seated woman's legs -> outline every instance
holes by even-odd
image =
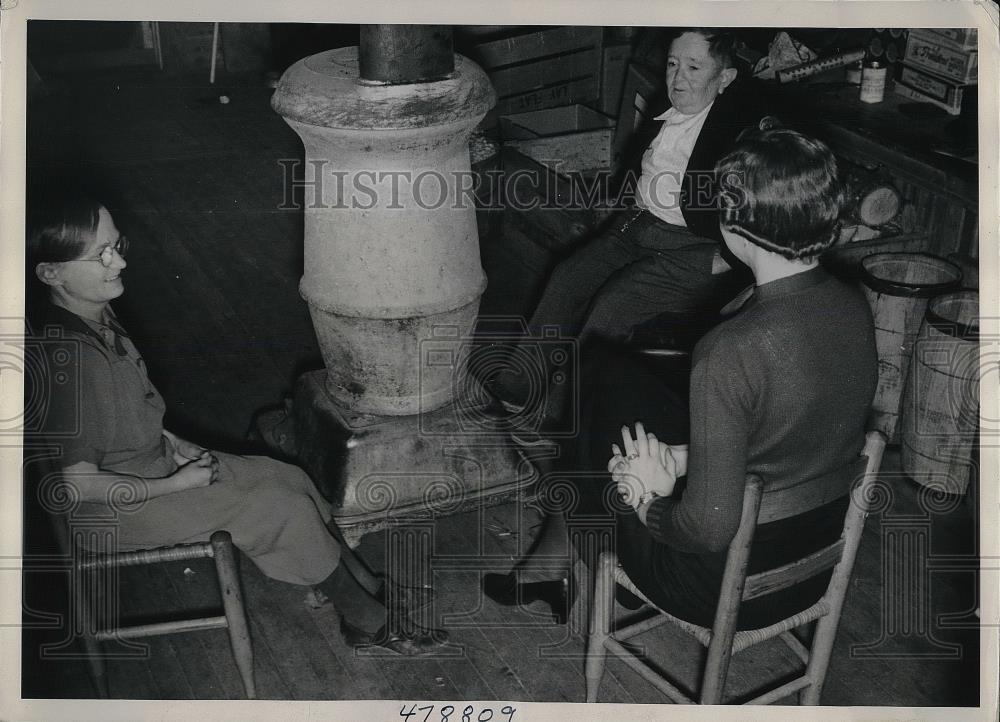
[[[391,615],[386,607],[389,581],[384,584],[347,546],[331,518],[330,506],[300,468],[265,457],[244,457],[218,452],[219,479],[209,486],[152,499],[139,506],[121,510],[116,527],[121,548],[138,548],[206,540],[217,529],[229,530],[235,544],[269,578],[306,587],[318,586],[329,596],[338,612],[352,625],[373,633],[384,627],[392,632],[405,627],[406,605],[394,605]],[[408,654],[426,651],[432,643],[424,639],[414,648],[397,641],[390,649]],[[411,630],[408,635],[419,641],[419,630]],[[391,597],[400,598],[395,588]]]

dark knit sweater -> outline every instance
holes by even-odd
[[[661,498],[651,503],[645,523],[655,539],[677,550],[695,553],[722,552],[735,534],[740,519],[746,474],[757,473],[771,489],[788,487],[841,467],[861,452],[865,424],[877,379],[873,321],[867,302],[857,288],[853,288],[819,268],[759,286],[741,313],[712,330],[697,345],[694,353],[690,397],[690,454],[686,485],[680,498]]]

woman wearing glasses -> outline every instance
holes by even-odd
[[[118,548],[122,551],[206,540],[215,530],[228,530],[234,542],[268,577],[294,584],[314,586],[331,598],[341,615],[344,637],[354,646],[378,646],[406,656],[432,652],[443,644],[443,633],[432,633],[413,624],[405,613],[429,601],[429,591],[404,588],[376,577],[344,544],[331,518],[331,508],[300,468],[264,457],[247,457],[211,451],[166,430],[162,425],[165,403],[147,376],[143,360],[108,304],[124,292],[122,276],[128,244],[106,207],[86,199],[69,196],[29,209],[28,246],[29,267],[48,295],[41,318],[47,330],[55,329],[74,342],[79,384],[73,392],[60,394],[56,383],[48,406],[53,428],[78,428],[73,438],[60,437],[62,479],[85,516],[107,518],[109,505],[115,510]],[[394,601],[392,615],[386,608],[387,593]]]

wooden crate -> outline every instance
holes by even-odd
[[[602,27],[556,26],[474,45],[469,51],[470,57],[487,71],[498,95],[497,112],[501,114],[517,113],[575,103],[592,103],[600,97],[600,82]]]
[[[629,61],[631,56],[631,45],[627,43],[608,45],[602,49],[602,57],[599,98],[595,105],[596,109],[608,116],[617,117],[619,113]]]
[[[558,175],[548,167],[509,147],[502,149],[502,161],[505,178],[505,226],[517,230],[542,247],[557,252],[563,252],[575,246],[592,232],[596,223],[602,216],[578,184],[579,176],[570,178]]]
[[[606,171],[612,167],[612,142],[615,129],[615,120],[581,104],[573,104],[513,115],[501,116],[501,129],[505,145],[537,161],[550,166],[559,173]]]
[[[639,64],[630,63],[626,78],[613,142],[612,153],[613,161],[616,166],[621,163],[630,138],[641,125],[648,119],[650,111],[649,106],[655,95],[664,92],[664,80],[656,74]]]

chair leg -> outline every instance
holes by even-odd
[[[596,702],[599,688],[605,668],[606,652],[605,642],[610,634],[613,605],[613,571],[617,563],[616,555],[611,552],[603,552],[600,556],[597,568],[591,611],[590,631],[587,644],[585,669],[586,687],[586,702],[591,703]]]
[[[90,587],[100,590],[100,585],[103,580],[101,574],[107,574],[108,570],[83,571],[74,563],[73,572],[74,578],[71,583],[71,597],[70,604],[75,606],[75,614],[79,615],[78,621],[71,620],[71,624],[76,626],[81,638],[95,690],[101,699],[111,698],[102,644],[93,636],[97,627],[90,596]],[[97,580],[90,585],[84,583],[84,579]],[[99,603],[98,608],[104,606]]]
[[[92,680],[98,695],[101,699],[109,699],[110,697],[108,680],[103,655],[103,651],[99,642],[88,633],[84,633],[83,638],[83,642],[87,659],[91,674]]]
[[[816,625],[809,661],[806,672],[807,677],[811,680],[811,685],[800,692],[800,705],[819,705],[822,691],[838,626],[840,610],[836,610],[819,619]]]
[[[221,530],[213,534],[211,538],[216,569],[219,581],[232,650],[248,699],[256,698],[254,675],[252,644],[240,586],[238,568],[230,534]]]

